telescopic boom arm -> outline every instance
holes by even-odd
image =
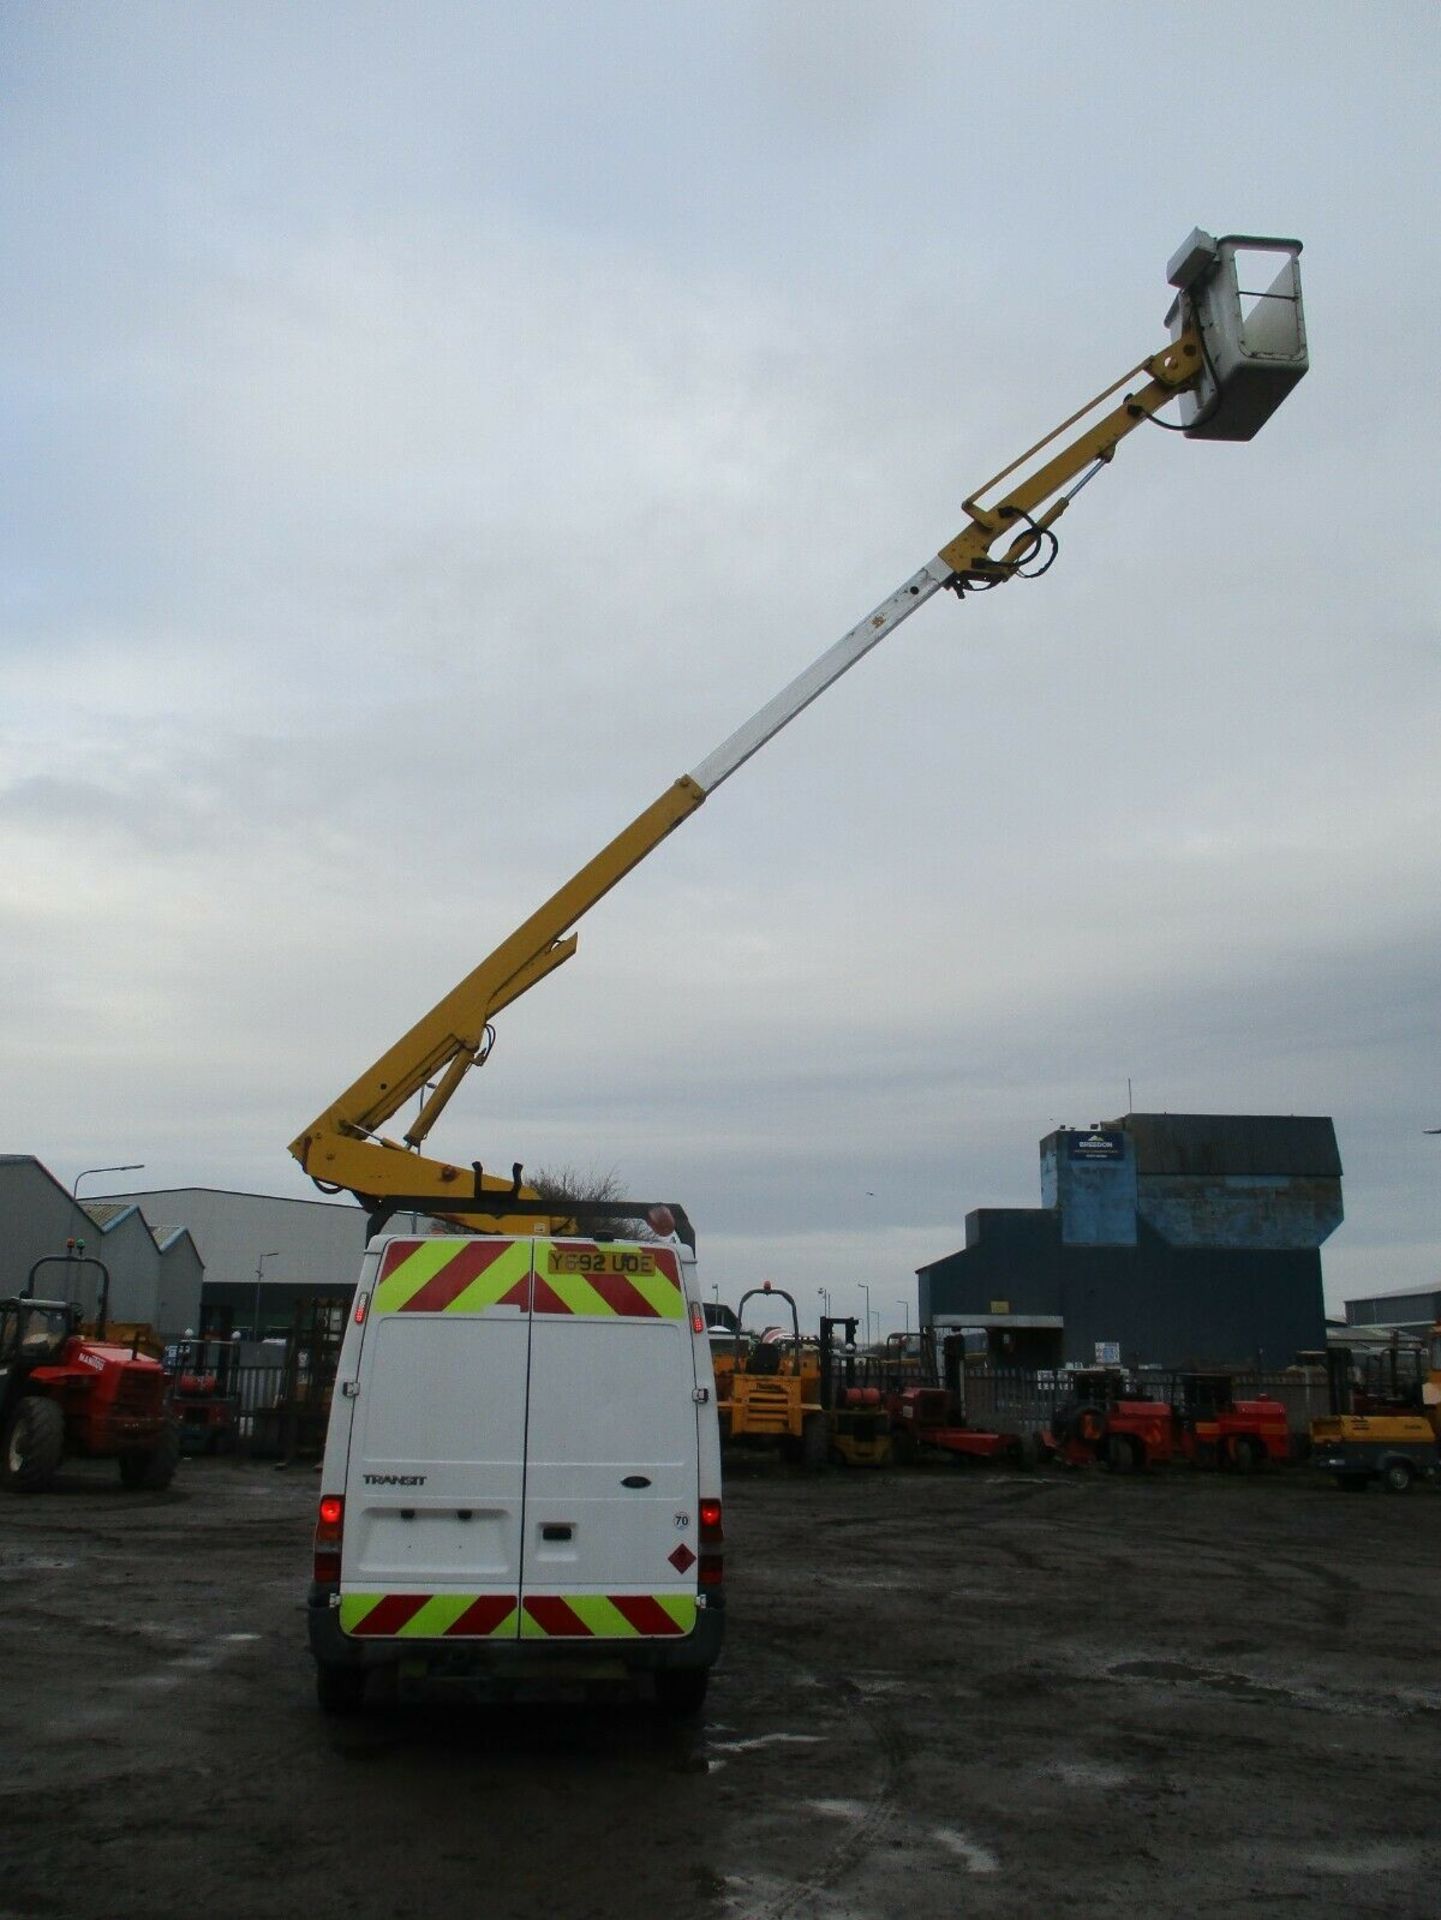
[[[1289,251],[1299,330],[1299,279],[1293,268],[1297,242],[1234,240],[1216,242],[1198,232],[1177,257],[1192,276],[1177,300],[1182,316],[1170,345],[1139,363],[965,501],[967,523],[949,543],[696,766],[665,791],[501,944],[291,1143],[291,1151],[309,1175],[328,1190],[349,1190],[376,1215],[401,1202],[496,1233],[536,1231],[535,1193],[522,1185],[519,1164],[508,1179],[422,1156],[421,1145],[468,1071],[489,1055],[494,1016],[572,956],[578,944],[575,923],[757,751],[944,586],[962,595],[1044,572],[1056,553],[1054,526],[1081,488],[1112,459],[1120,441],[1179,395],[1229,390],[1207,335],[1211,308],[1232,292],[1235,250],[1251,247]],[[376,1131],[419,1094],[422,1102],[401,1143]],[[1142,374],[1145,382],[1097,417],[1097,410]],[[1192,418],[1202,437],[1216,408],[1210,403]],[[1249,417],[1257,415],[1252,368]],[[508,1216],[505,1202],[530,1204]],[[1292,355],[1288,385],[1298,378]],[[989,505],[983,501],[1011,482]]]

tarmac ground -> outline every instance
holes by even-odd
[[[1436,1803],[1441,1730],[1441,1493],[1346,1495],[1303,1468],[1243,1479],[1182,1469],[1130,1478],[1093,1471],[924,1468],[803,1474],[762,1461],[727,1475],[728,1641],[701,1718],[677,1725],[645,1703],[376,1706],[356,1719],[326,1719],[316,1706],[303,1609],[318,1474],[234,1459],[189,1459],[165,1493],[130,1493],[101,1465],[67,1471],[46,1495],[0,1498],[0,1599],[5,1627],[0,1695],[0,1920],[150,1920],[160,1914],[410,1920],[442,1914],[516,1920],[902,1920],[1116,1914],[1428,1919],[1441,1909]]]

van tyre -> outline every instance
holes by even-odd
[[[64,1446],[64,1420],[60,1407],[50,1400],[31,1394],[22,1398],[9,1419],[5,1430],[0,1467],[5,1485],[18,1492],[39,1492],[50,1484],[59,1468]]]
[[[365,1687],[365,1668],[356,1666],[316,1663],[316,1687],[318,1704],[324,1712],[337,1716],[350,1715],[359,1711],[363,1703]]]
[[[178,1430],[167,1425],[154,1448],[148,1451],[127,1453],[120,1456],[119,1467],[122,1484],[129,1489],[162,1490],[170,1485],[179,1463],[180,1445]]]
[[[709,1677],[709,1668],[670,1668],[658,1670],[654,1676],[656,1701],[663,1712],[674,1717],[686,1717],[699,1713],[705,1701]]]

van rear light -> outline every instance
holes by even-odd
[[[353,1316],[355,1325],[364,1325],[368,1308],[368,1293],[359,1293],[356,1297]]]
[[[724,1538],[722,1501],[717,1498],[702,1498],[699,1502],[699,1562],[697,1572],[698,1585],[702,1588],[718,1588],[724,1583],[724,1560],[722,1545]]]
[[[701,1334],[706,1331],[705,1315],[703,1306],[698,1302],[692,1301],[691,1306],[691,1325],[694,1333]]]
[[[343,1496],[327,1495],[320,1499],[314,1539],[313,1578],[317,1584],[335,1584],[340,1580],[344,1501]]]

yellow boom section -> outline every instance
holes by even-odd
[[[464,1203],[484,1193],[513,1193],[514,1183],[408,1153],[398,1142],[373,1139],[373,1132],[440,1074],[404,1139],[417,1148],[471,1066],[482,1057],[490,1018],[575,953],[578,937],[567,930],[706,799],[705,791],[683,775],[482,962],[291,1143],[290,1150],[311,1178],[348,1190],[367,1203],[399,1193]],[[532,1216],[519,1228],[497,1230],[530,1231],[537,1223]],[[530,1189],[519,1189],[519,1197],[535,1199]]]

